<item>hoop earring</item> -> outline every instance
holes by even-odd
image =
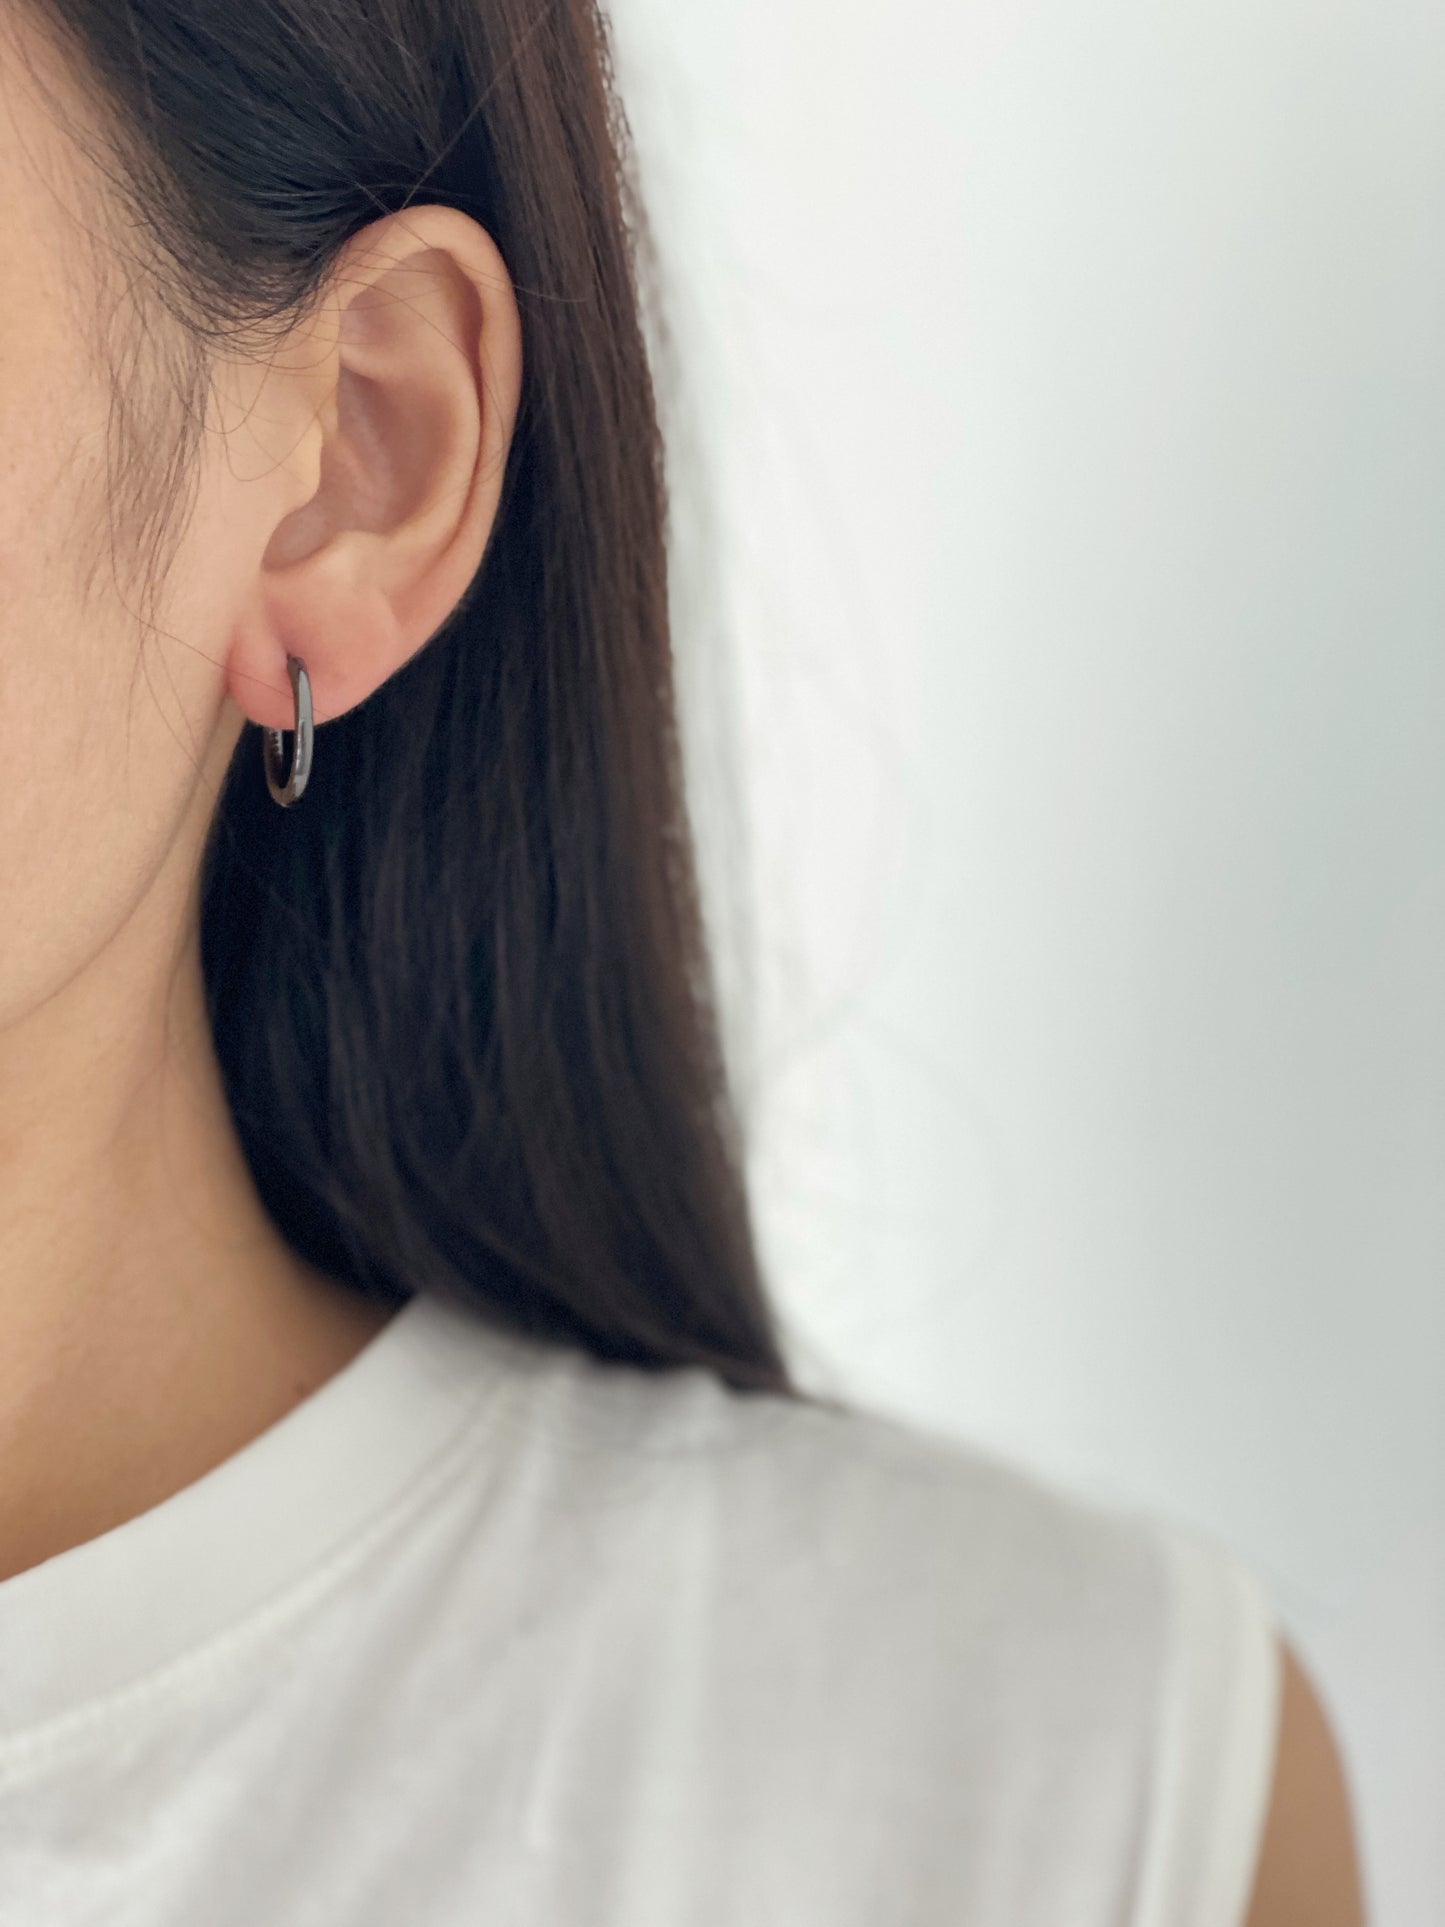
[[[303,659],[287,654],[287,667],[295,702],[294,749],[289,777],[283,783],[284,753],[283,731],[263,727],[263,757],[267,783],[272,798],[279,806],[288,807],[299,799],[306,788],[312,764],[314,741],[312,696],[310,680]]]

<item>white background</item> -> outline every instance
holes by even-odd
[[[1157,1509],[1228,1541],[1251,1562],[1325,1695],[1350,1763],[1375,1919],[1385,1927],[1439,1927],[1445,1896],[1445,8],[1385,0],[1092,1],[613,0],[620,75],[664,261],[687,394],[674,409],[678,634],[698,822],[769,1271],[798,1339],[806,1377],[987,1444],[1091,1494]]]

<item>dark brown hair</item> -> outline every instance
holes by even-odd
[[[654,269],[604,22],[591,0],[28,0],[44,36],[94,95],[103,136],[91,154],[115,191],[126,331],[107,335],[114,399],[105,491],[118,582],[134,559],[151,598],[183,529],[211,345],[261,345],[310,310],[343,243],[382,213],[434,201],[461,208],[491,232],[509,266],[522,312],[525,384],[502,500],[484,564],[448,623],[366,702],[318,730],[316,771],[299,806],[280,812],[266,794],[257,727],[245,727],[219,799],[199,889],[203,969],[218,1055],[243,1146],[267,1209],[300,1255],[371,1297],[399,1301],[422,1289],[466,1301],[499,1325],[647,1367],[703,1365],[737,1388],[793,1392],[754,1246],[737,1119],[722,1058],[684,794],[669,629],[665,465],[642,306]]]

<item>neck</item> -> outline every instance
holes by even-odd
[[[179,883],[159,875],[120,928],[58,991],[7,1024],[0,1011],[0,1322],[0,1580],[123,1522],[187,1485],[276,1421],[355,1355],[391,1314],[307,1266],[287,1247],[256,1194],[228,1108],[206,1016],[192,878],[200,853],[176,849]]]

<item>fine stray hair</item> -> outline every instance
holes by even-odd
[[[669,627],[665,461],[641,307],[652,257],[605,22],[593,0],[23,0],[49,45],[93,87],[103,139],[91,155],[116,197],[96,270],[116,283],[96,327],[113,394],[104,499],[112,570],[150,611],[185,524],[212,347],[260,352],[314,306],[341,246],[380,215],[432,201],[463,209],[492,234],[510,268],[523,321],[524,385],[502,498],[483,565],[448,622],[367,701],[323,726],[305,803],[279,812],[267,797],[256,725],[244,728],[216,807],[197,896],[207,1003],[228,1097],[262,1201],[299,1255],[373,1299],[399,1303],[422,1290],[468,1303],[495,1326],[649,1369],[700,1365],[737,1389],[806,1397],[791,1380],[754,1244],[739,1124],[725,1069],[685,800]]]

